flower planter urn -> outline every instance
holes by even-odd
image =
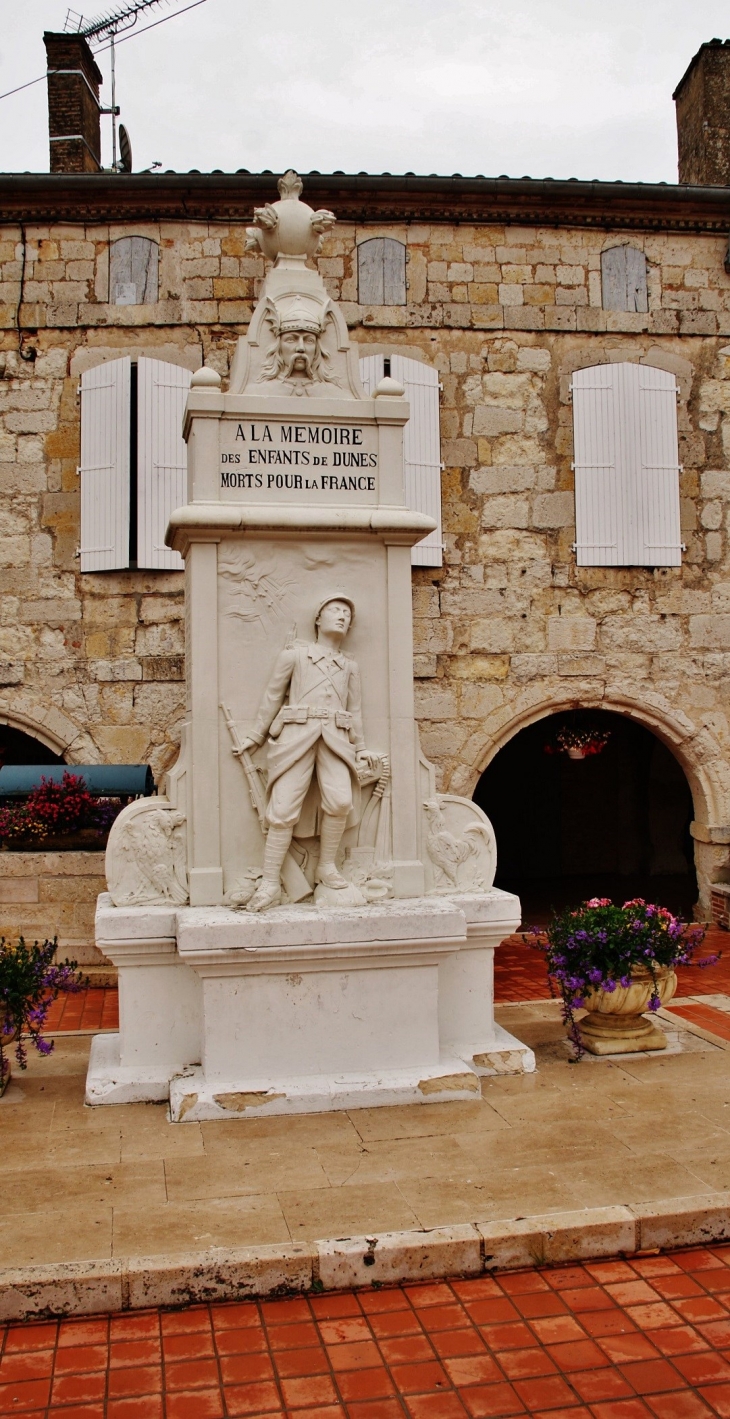
[[[17,1036],[16,1029],[6,1033],[0,1026],[0,1043],[2,1046],[2,1056],[4,1061],[5,1069],[4,1073],[0,1072],[0,1099],[3,1096],[11,1080],[12,1072],[8,1051],[8,1047],[13,1043]]]
[[[586,996],[587,1015],[577,1023],[580,1037],[585,1050],[597,1055],[607,1055],[665,1049],[667,1044],[666,1034],[654,1020],[644,1016],[652,996],[653,982],[651,972],[645,967],[637,966],[632,969],[630,986],[626,987],[618,985],[613,992],[594,991]],[[669,967],[656,967],[656,978],[659,997],[662,1006],[666,1005],[676,993],[677,979],[674,970]]]

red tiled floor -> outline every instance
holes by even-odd
[[[539,952],[527,945],[522,935],[517,934],[505,939],[494,953],[494,1003],[511,1003],[530,1000],[550,999],[551,995],[544,958]]]
[[[730,1419],[730,1314],[717,1295],[730,1295],[730,1246],[717,1245],[652,1258],[528,1270],[480,1278],[275,1301],[236,1303],[0,1328],[0,1419],[223,1419],[503,1419],[526,1414],[538,1419]]]
[[[516,934],[506,939],[495,952],[494,965],[495,1003],[515,1003],[520,1001],[549,999],[551,995],[544,959],[540,952],[527,945],[524,934]],[[718,993],[730,994],[730,933],[715,927],[709,927],[704,942],[697,954],[699,959],[720,954],[717,964],[700,969],[696,966],[680,968],[678,972],[678,996],[703,995]],[[729,1038],[730,1017],[724,1015],[724,1021],[718,1022],[715,1017],[719,1012],[712,1010],[713,1025],[697,1018],[696,1023],[724,1038]],[[717,1027],[723,1023],[723,1032]],[[709,1009],[705,1006],[692,1009]]]
[[[681,1017],[722,1039],[730,1040],[730,1014],[704,1003],[689,1003],[669,1007],[672,1013]],[[694,987],[698,992],[700,987]]]
[[[114,1030],[118,1028],[119,1022],[118,991],[116,987],[95,987],[91,986],[78,992],[61,994],[50,1008],[43,1033],[50,1034],[79,1030]]]

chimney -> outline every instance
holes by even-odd
[[[45,32],[44,37],[47,57],[50,163],[50,172],[95,173],[101,171],[101,149],[99,88],[102,78],[86,39],[79,34]]]
[[[730,185],[730,40],[714,39],[703,44],[693,58],[673,95],[676,106],[678,137],[679,183],[711,186]]]

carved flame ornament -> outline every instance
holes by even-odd
[[[325,209],[315,211],[299,199],[304,187],[296,171],[288,170],[277,184],[281,200],[254,210],[254,225],[247,229],[246,250],[261,252],[280,268],[301,265],[318,254],[323,235],[334,226],[336,219],[333,213]]]

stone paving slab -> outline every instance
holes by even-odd
[[[32,1058],[27,1074],[16,1076],[0,1104],[4,1184],[0,1228],[0,1315],[8,1319],[52,1309],[68,1312],[168,1303],[237,1293],[357,1284],[601,1255],[723,1239],[730,1214],[730,1041],[714,1040],[680,1016],[670,1022],[677,1046],[663,1054],[571,1062],[555,1002],[502,1006],[499,1022],[537,1050],[537,1074],[484,1079],[481,1100],[331,1114],[170,1125],[163,1106],[139,1105],[91,1109],[82,1104],[89,1038],[59,1036],[54,1054],[47,1060]]]

